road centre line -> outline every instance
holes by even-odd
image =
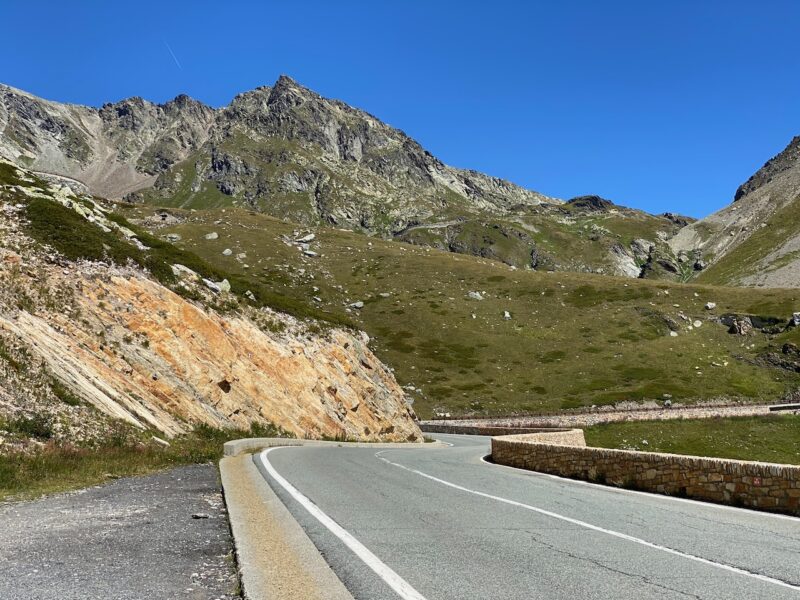
[[[640,538],[598,526],[544,509],[516,501],[471,489],[436,477],[398,463],[393,462],[382,456],[386,449],[375,454],[378,459],[388,464],[405,470],[451,488],[468,493],[534,512],[588,529],[608,535],[666,553],[684,558],[733,573],[749,577],[761,581],[800,592],[800,587],[787,582],[764,575],[722,563],[717,562],[653,543]]]

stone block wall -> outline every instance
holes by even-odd
[[[785,465],[669,454],[586,447],[579,445],[563,445],[563,437],[548,440],[549,434],[540,434],[534,437],[519,435],[492,438],[492,460],[499,464],[616,486],[721,503],[800,515],[800,466]]]
[[[495,426],[473,425],[462,425],[455,421],[452,424],[420,422],[420,429],[425,433],[436,433],[469,435],[498,436],[545,432],[555,432],[568,431],[568,429],[560,428],[532,427]]]

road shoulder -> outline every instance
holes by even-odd
[[[0,510],[0,598],[39,600],[140,600],[144,598],[183,598],[194,600],[231,600],[239,598],[237,578],[233,563],[232,543],[216,470],[212,463],[180,467],[150,475],[122,478],[103,485],[51,496],[32,501],[2,503]]]
[[[286,600],[353,600],[352,596],[333,572],[308,536],[262,477],[249,454],[225,457],[220,463],[220,470],[236,551],[244,596],[249,600],[281,599]]]

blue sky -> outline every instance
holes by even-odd
[[[649,2],[410,0],[403,2],[362,1],[256,2],[31,2],[2,2],[3,21],[15,24],[0,35],[0,81],[47,98],[96,105],[134,95],[162,102],[184,92],[217,107],[226,104],[236,93],[272,83],[282,72],[326,96],[339,98],[401,128],[448,164],[481,170],[559,198],[594,193],[652,212],[675,211],[700,217],[729,203],[736,187],[800,132],[800,65],[797,42],[800,29],[800,1],[687,1]]]

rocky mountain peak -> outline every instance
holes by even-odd
[[[157,109],[156,105],[139,97],[131,97],[115,103],[108,103],[103,105],[99,111],[100,118],[111,127],[134,131],[140,130],[145,124],[155,113]]]
[[[592,211],[606,211],[614,206],[615,206],[614,202],[596,195],[586,195],[575,197],[567,201],[567,204],[577,208],[580,208]]]
[[[795,136],[783,151],[768,161],[752,176],[736,190],[734,197],[734,203],[746,195],[761,187],[773,179],[779,174],[797,165],[800,165],[800,136]]]
[[[167,112],[176,111],[185,111],[195,113],[211,113],[215,112],[214,109],[200,101],[193,98],[185,94],[180,94],[173,99],[160,106]]]

